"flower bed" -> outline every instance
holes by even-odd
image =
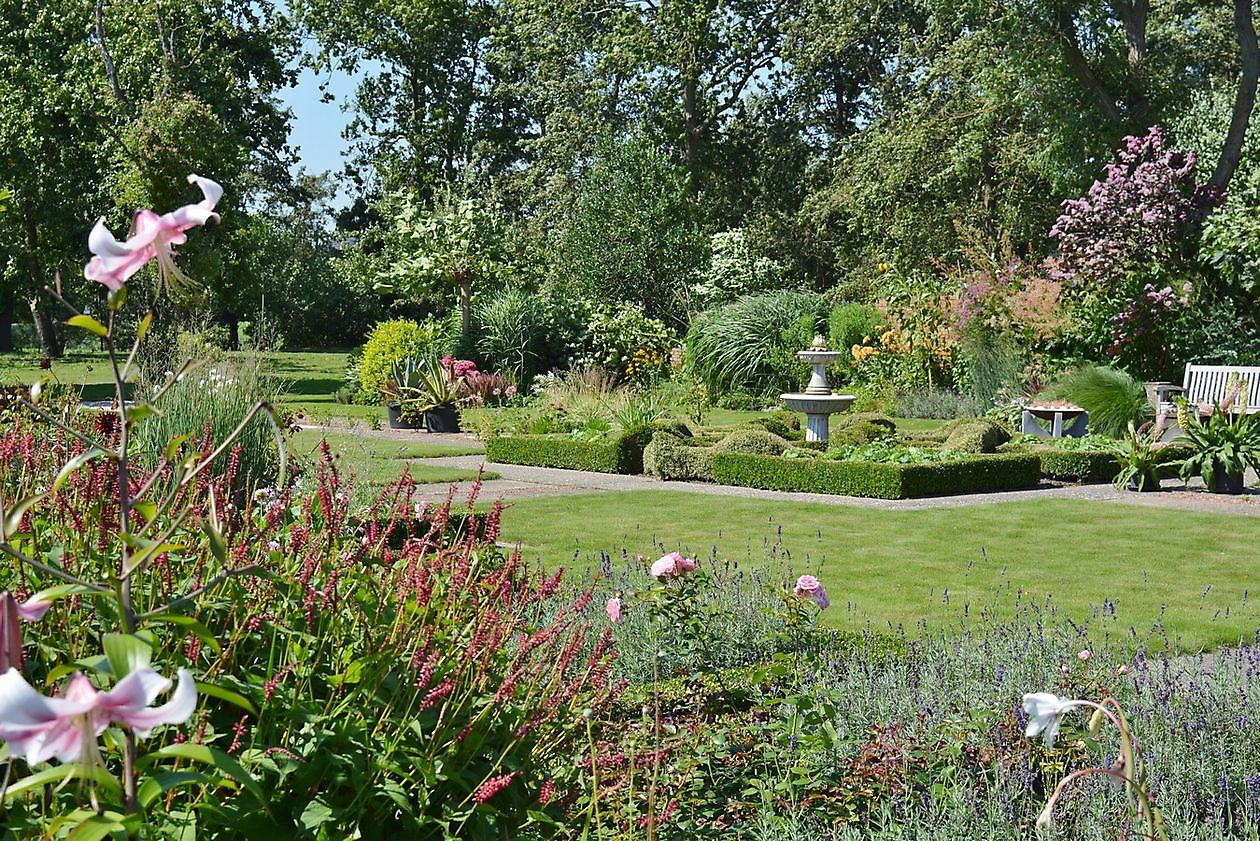
[[[822,459],[787,458],[723,453],[713,459],[714,480],[722,484],[796,492],[813,492],[888,499],[898,499],[964,493],[1035,488],[1041,480],[1041,462],[1035,454],[971,455],[954,461],[913,464],[835,461]]]
[[[652,437],[651,429],[612,437],[604,441],[582,441],[568,437],[537,435],[512,436],[491,438],[486,442],[487,459],[492,462],[610,473],[638,474],[643,472],[643,450]]]

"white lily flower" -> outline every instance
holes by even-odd
[[[1047,692],[1024,694],[1023,709],[1030,716],[1025,732],[1027,737],[1031,738],[1043,733],[1047,747],[1052,747],[1065,713],[1076,705],[1072,700]]]

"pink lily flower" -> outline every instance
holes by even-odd
[[[148,209],[137,210],[133,218],[131,235],[124,241],[117,240],[105,224],[104,216],[100,218],[89,235],[89,248],[94,256],[84,269],[84,277],[101,283],[112,290],[119,290],[127,280],[149,262],[156,258],[162,283],[168,290],[174,285],[192,285],[192,281],[175,266],[171,246],[186,243],[186,230],[220,218],[213,210],[223,193],[222,186],[211,180],[191,173],[187,182],[198,185],[203,194],[203,200],[160,216]]]
[[[24,758],[32,766],[54,757],[63,762],[78,761],[86,751],[90,757],[96,750],[96,740],[111,721],[132,728],[139,738],[145,738],[158,725],[183,723],[193,714],[197,701],[195,681],[186,669],[178,670],[178,686],[164,705],[150,707],[158,695],[170,688],[171,682],[146,666],[128,674],[109,691],[99,692],[81,672],[70,678],[61,697],[49,698],[34,690],[16,669],[10,669],[0,677],[0,738],[7,742],[12,756]]]
[[[23,642],[20,627],[20,621],[34,622],[42,618],[51,606],[51,602],[31,599],[19,604],[10,591],[0,591],[0,671],[6,671],[11,668],[23,669],[24,663]]]

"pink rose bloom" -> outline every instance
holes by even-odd
[[[814,576],[806,574],[799,577],[794,588],[794,594],[799,597],[812,599],[822,609],[829,607],[830,601],[825,589],[819,580]]]
[[[1077,656],[1079,660],[1083,662],[1088,661],[1091,656],[1091,652],[1087,649],[1079,652]]]
[[[655,561],[650,568],[651,575],[656,578],[677,577],[695,570],[697,566],[694,560],[683,556],[677,552],[672,552]]]
[[[620,620],[621,612],[621,602],[619,598],[614,597],[607,600],[606,611],[611,623],[615,623]]]

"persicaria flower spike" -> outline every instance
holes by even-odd
[[[204,195],[202,200],[160,216],[148,209],[138,209],[133,218],[131,235],[124,241],[117,240],[105,224],[104,216],[100,218],[89,235],[89,248],[94,256],[84,269],[84,277],[101,283],[111,290],[119,290],[128,279],[152,260],[157,261],[162,286],[168,290],[176,286],[190,286],[194,283],[175,266],[172,246],[186,243],[186,230],[220,218],[214,209],[223,193],[222,186],[209,179],[191,173],[187,182],[198,185]]]
[[[660,579],[677,577],[695,570],[697,566],[694,560],[683,556],[676,551],[663,556],[651,565],[650,572],[653,577]]]
[[[33,689],[15,668],[0,676],[0,738],[7,742],[11,756],[23,758],[32,765],[55,757],[63,762],[77,761],[87,751],[95,751],[96,740],[111,721],[132,728],[138,737],[144,738],[159,725],[183,723],[194,713],[197,700],[195,681],[186,669],[178,670],[178,685],[165,704],[155,707],[150,706],[159,695],[170,688],[171,682],[146,666],[130,673],[107,692],[99,692],[81,672],[70,678],[61,697],[49,699]]]
[[[826,609],[831,603],[823,585],[815,576],[806,574],[798,578],[793,591],[795,596],[814,600],[820,609]]]

